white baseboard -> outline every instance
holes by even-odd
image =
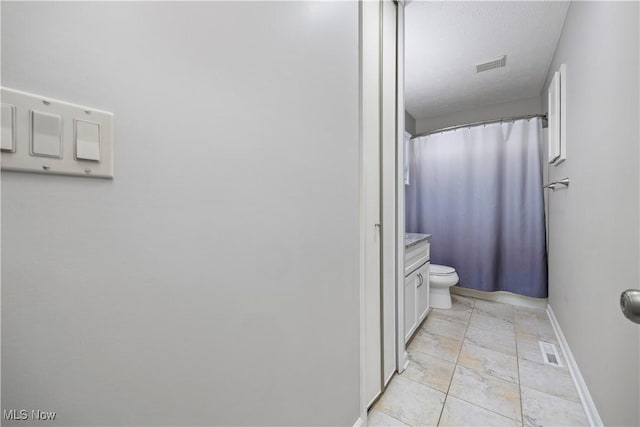
[[[360,417],[359,417],[354,424],[354,427],[363,427],[364,423],[363,424],[363,419]]]
[[[487,292],[456,286],[450,288],[452,294],[471,297],[484,300],[505,303],[520,306],[545,310],[547,306],[548,298],[535,298],[504,291]]]
[[[403,355],[403,358],[404,362],[402,365],[402,369],[399,373],[405,372],[403,371],[406,370],[409,364],[409,360],[408,353],[406,350]]]
[[[604,426],[591,395],[583,378],[573,355],[552,309],[550,305],[547,305],[547,312],[562,351],[566,361],[575,386],[577,390],[590,425],[591,426]]]
[[[388,377],[388,378],[385,379],[384,384],[385,390],[386,388],[393,377],[394,377],[396,373],[395,369]]]

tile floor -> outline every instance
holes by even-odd
[[[407,370],[393,378],[385,392],[369,412],[369,426],[378,426],[587,426],[588,422],[566,365],[560,354],[562,367],[544,365],[538,340],[554,343],[561,353],[550,322],[544,311],[453,295],[452,310],[433,309],[408,347],[409,363]]]

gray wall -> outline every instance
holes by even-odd
[[[405,112],[405,131],[411,134],[411,135],[415,135],[416,131],[416,120],[411,114],[406,111]]]
[[[538,114],[542,112],[541,109],[540,97],[532,97],[508,102],[490,105],[429,118],[416,119],[416,130],[417,134],[445,127],[474,122],[521,115]]]
[[[549,179],[571,178],[571,186],[568,190],[558,191],[549,196],[550,303],[570,346],[605,425],[639,425],[639,362],[638,345],[639,327],[624,319],[619,308],[619,295],[625,288],[639,288],[638,251],[638,202],[639,86],[638,3],[572,2],[543,93],[543,103],[546,112],[547,90],[553,73],[564,62],[567,67],[567,160],[559,166],[549,166]]]
[[[2,85],[115,112],[115,179],[111,181],[2,172],[2,407],[58,411],[55,425],[307,425],[353,425],[359,415],[358,232],[359,228],[358,3],[2,3]]]

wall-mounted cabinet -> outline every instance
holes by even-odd
[[[549,131],[548,138],[548,159],[549,163],[557,166],[565,160],[567,156],[566,127],[566,65],[562,64],[557,72],[555,72],[551,81],[548,91],[548,127]]]

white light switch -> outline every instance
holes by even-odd
[[[83,160],[100,161],[100,125],[97,123],[80,120],[74,120],[75,126],[75,157],[79,160]]]
[[[32,172],[47,175],[69,175],[88,178],[113,178],[114,162],[114,115],[110,112],[41,95],[0,87],[0,98],[2,106],[2,133],[0,170],[5,171]]]
[[[15,105],[1,103],[1,126],[0,147],[2,151],[9,152],[15,152]]]
[[[31,155],[50,157],[62,158],[62,116],[35,110],[31,110]]]

